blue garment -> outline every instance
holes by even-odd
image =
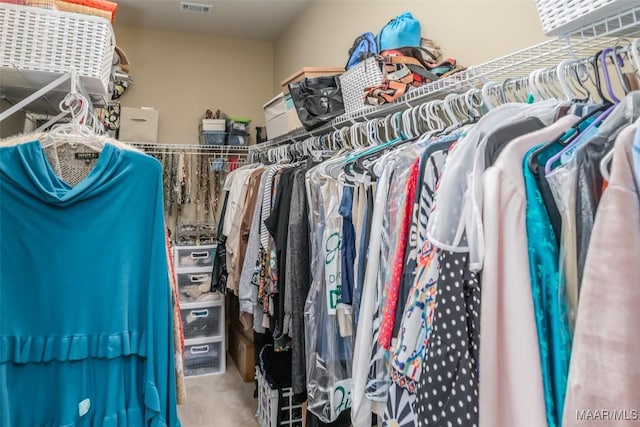
[[[636,130],[635,138],[633,147],[633,151],[634,171],[636,179],[636,183],[638,192],[640,192],[640,126],[638,126]]]
[[[536,147],[526,154],[523,164],[527,203],[526,214],[526,225],[533,299],[540,350],[548,427],[558,427],[562,425],[562,417],[571,351],[571,334],[568,314],[569,310],[564,288],[564,279],[560,273],[559,258],[559,246],[534,175],[529,167],[529,158]],[[563,149],[561,144],[554,144],[537,156],[538,165],[544,166],[548,159]]]
[[[167,267],[162,198],[162,171],[159,162],[152,157],[106,144],[89,175],[74,187],[61,180],[51,168],[39,143],[35,141],[13,147],[0,148],[0,224],[3,249],[0,253],[0,403],[0,426],[129,426],[179,427],[176,404],[171,296]]]
[[[343,186],[343,195],[339,209],[339,213],[343,217],[342,226],[342,235],[341,262],[342,269],[341,272],[341,279],[342,303],[350,305],[352,304],[355,280],[354,275],[355,251],[355,231],[352,219],[352,215],[354,191],[354,187],[347,185]]]

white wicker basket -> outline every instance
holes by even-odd
[[[377,85],[383,81],[383,75],[381,70],[374,57],[370,57],[348,70],[340,76],[340,81],[345,109],[345,113],[350,113],[361,109],[365,107],[365,87]]]
[[[64,73],[75,69],[88,93],[106,95],[108,92],[115,41],[112,26],[107,19],[86,15],[10,4],[0,3],[0,69],[16,69],[20,71],[27,71],[53,73]]]
[[[547,35],[554,36],[564,35],[622,11],[629,10],[638,4],[638,0],[535,0],[542,25],[543,30]]]
[[[263,375],[259,366],[256,367],[256,378],[258,385],[258,410],[256,414],[260,427],[303,427],[303,416],[302,405],[293,404],[293,393],[292,388],[285,388],[281,390],[281,396],[283,401],[280,408],[281,418],[280,424],[278,424],[278,405],[279,399],[278,394],[278,390],[271,389]]]

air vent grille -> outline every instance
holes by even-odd
[[[181,12],[187,12],[204,14],[208,14],[212,12],[212,5],[201,4],[188,2],[180,2],[179,5]]]

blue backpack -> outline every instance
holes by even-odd
[[[421,26],[419,21],[415,19],[409,11],[399,15],[382,28],[377,37],[377,47],[379,52],[406,47],[421,47]]]
[[[349,58],[345,68],[347,70],[359,63],[372,56],[375,56],[378,52],[376,41],[372,32],[366,32],[355,39],[353,44],[349,51]]]

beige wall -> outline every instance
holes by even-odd
[[[347,60],[347,52],[356,37],[367,30],[376,34],[388,21],[402,12],[409,11],[421,22],[423,36],[434,40],[443,48],[444,57],[453,56],[463,65],[475,65],[529,46],[545,40],[533,0],[313,0],[309,6],[299,15],[288,29],[277,38],[274,45],[274,76],[273,93],[280,93],[280,82],[303,66],[344,66]]]
[[[252,141],[255,136],[255,126],[265,126],[262,105],[271,98],[271,90],[273,78],[273,46],[271,42],[225,38],[196,34],[171,32],[115,25],[115,31],[118,45],[124,49],[131,63],[131,72],[135,81],[121,99],[122,106],[137,107],[143,106],[154,107],[159,111],[159,143],[198,143],[198,126],[200,118],[206,109],[220,109],[231,116],[248,117],[252,119]]]
[[[4,119],[0,124],[0,138],[6,138],[18,134],[23,133],[25,122],[25,114],[23,111],[19,111]],[[0,98],[0,112],[3,112],[13,105],[4,99]]]

